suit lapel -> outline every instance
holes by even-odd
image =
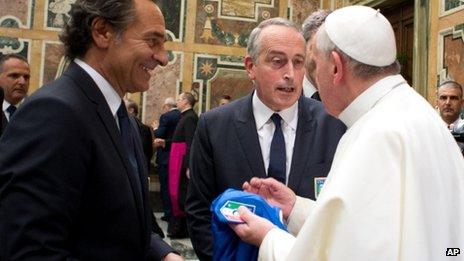
[[[266,177],[264,165],[262,157],[261,149],[257,132],[255,120],[253,115],[252,106],[252,94],[248,95],[248,96],[241,100],[240,108],[237,112],[235,123],[235,128],[236,128],[241,148],[253,173],[253,177]]]
[[[68,68],[68,70],[64,73],[75,81],[76,85],[80,87],[87,97],[96,104],[97,113],[111,139],[124,166],[130,183],[138,212],[140,220],[145,222],[145,217],[143,213],[143,201],[137,185],[135,182],[138,182],[135,177],[129,162],[124,152],[122,142],[116,120],[112,114],[110,109],[103,95],[91,77],[80,67],[76,63],[71,63]]]
[[[287,183],[289,188],[297,192],[302,177],[304,173],[306,164],[308,163],[307,158],[313,147],[314,141],[314,132],[311,131],[315,128],[316,121],[313,118],[313,117],[310,111],[308,102],[303,97],[299,99],[298,106],[298,122],[295,141],[290,172],[289,179]]]

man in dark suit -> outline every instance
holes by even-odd
[[[154,131],[156,151],[156,162],[157,166],[156,168],[160,184],[160,193],[162,198],[164,216],[160,218],[164,221],[169,221],[172,211],[170,198],[168,190],[168,169],[169,157],[173,134],[180,119],[181,113],[176,107],[176,101],[171,97],[165,99],[163,107],[165,111],[159,118],[159,125]]]
[[[148,204],[147,173],[137,130],[128,117],[122,98],[128,92],[147,91],[151,69],[167,63],[167,54],[164,48],[165,34],[164,18],[157,6],[151,0],[115,0],[103,1],[77,0],[71,11],[71,23],[66,26],[61,37],[68,57],[73,60],[66,71],[59,79],[41,88],[23,103],[14,116],[0,142],[0,260],[182,260],[163,240],[151,232],[151,214]]]
[[[315,180],[323,180],[330,169],[334,153],[339,140],[345,130],[345,126],[340,122],[326,113],[321,103],[301,95],[305,60],[305,42],[298,30],[291,22],[281,18],[272,18],[261,23],[250,35],[245,60],[245,67],[255,87],[254,92],[245,97],[226,105],[214,109],[201,115],[192,147],[190,165],[190,182],[186,206],[188,217],[190,237],[198,257],[202,260],[210,260],[212,255],[212,244],[210,204],[218,195],[228,188],[240,189],[243,183],[254,177],[263,177],[270,176],[280,180],[295,191],[298,195],[314,199],[318,191],[315,187],[321,185]]]
[[[29,88],[30,70],[28,62],[26,58],[17,54],[8,54],[0,57],[0,87],[4,94],[4,99],[1,100],[2,109],[0,129],[0,138],[10,119],[13,115],[18,107],[26,96]]]

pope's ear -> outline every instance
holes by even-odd
[[[255,78],[254,65],[255,65],[253,60],[251,56],[248,55],[244,58],[244,62],[245,68],[251,80],[254,80]]]
[[[339,53],[335,51],[332,51],[331,53],[333,64],[333,80],[334,85],[337,85],[342,81],[343,77],[344,70],[345,68],[343,67],[344,65],[341,57]]]
[[[114,31],[113,26],[110,24],[104,19],[100,17],[96,17],[91,23],[92,37],[95,45],[100,48],[108,48],[111,43],[113,39]]]

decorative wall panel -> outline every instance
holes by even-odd
[[[440,33],[439,48],[438,52],[439,56],[438,61],[438,71],[439,73],[437,85],[441,82],[449,79],[453,79],[459,83],[464,84],[464,36],[463,28],[464,30],[464,24],[460,24],[450,28],[446,29]]]
[[[165,17],[167,36],[168,34],[168,40],[172,41],[181,42],[183,41],[184,32],[185,10],[186,6],[185,5],[185,0],[165,0],[163,1],[159,0],[154,2],[157,3]]]
[[[165,98],[170,97],[175,97],[181,90],[183,53],[179,52],[170,52],[169,56],[170,60],[167,66],[163,67],[158,66],[154,69],[153,74],[150,80],[150,89],[144,94],[143,101],[143,116],[145,124],[150,124],[155,121],[158,121]]]
[[[246,43],[251,30],[260,22],[271,17],[279,16],[279,0],[238,0],[234,1],[228,0],[216,0],[208,1],[198,1],[197,10],[197,16],[195,30],[195,43],[242,47],[246,47]]]
[[[460,0],[440,0],[441,7],[440,8],[440,12],[441,16],[447,15],[454,12],[464,9],[464,1]]]
[[[41,51],[42,57],[42,72],[40,85],[48,83],[52,81],[63,72],[64,68],[63,67],[67,65],[65,59],[63,55],[64,51],[63,45],[59,42],[49,41],[45,41],[43,44],[42,53]]]
[[[252,88],[252,83],[249,79],[243,65],[243,57],[219,56],[215,56],[204,54],[196,54],[195,59],[195,70],[196,74],[194,80],[197,84],[193,90],[199,98],[198,108],[200,112],[203,112],[218,105],[218,101],[222,95],[226,94],[231,96],[234,99],[239,98],[249,93]]]
[[[74,0],[47,0],[46,3],[46,26],[49,29],[59,30],[64,27],[64,26],[69,20],[69,14],[68,14],[71,9],[71,5],[76,1]]]
[[[30,28],[32,23],[32,18],[34,2],[33,0],[0,0],[0,27],[23,28]]]

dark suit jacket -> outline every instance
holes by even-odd
[[[0,119],[0,137],[2,136],[3,130],[6,124],[6,119],[3,111],[2,108],[3,103],[4,99],[4,92],[2,87],[0,87],[0,108],[1,112]]]
[[[189,232],[195,251],[201,260],[210,260],[212,255],[212,235],[210,229],[210,204],[217,196],[228,188],[241,189],[243,183],[254,177],[266,177],[265,169],[252,108],[252,94],[227,105],[218,107],[201,115],[193,143],[191,153],[190,176],[191,176],[186,206]],[[303,97],[299,98],[298,109],[298,121],[288,185],[297,195],[314,199],[314,177],[324,177],[328,174],[336,147],[346,128],[340,121],[328,115],[320,102]]]
[[[146,260],[150,257],[156,260],[173,250],[151,231],[151,215],[148,203],[147,173],[144,167],[140,167],[141,174],[138,178],[131,168],[122,148],[122,142],[116,122],[104,97],[89,75],[77,65],[72,63],[62,77],[47,86],[41,88],[23,103],[16,113],[0,142],[0,260]],[[141,143],[136,143],[137,155],[142,155]],[[137,180],[141,181],[141,189],[137,190]]]
[[[172,137],[180,118],[181,114],[179,110],[175,109],[164,113],[160,116],[158,128],[154,131],[154,135],[156,138],[160,138],[165,140],[166,144],[164,148],[163,147],[157,148],[156,164],[168,165],[168,162],[171,144]]]

